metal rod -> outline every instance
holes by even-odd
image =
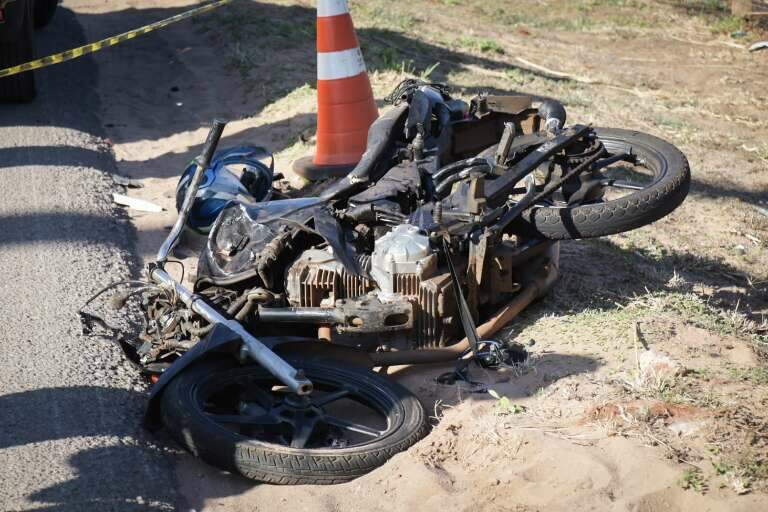
[[[201,298],[176,281],[166,272],[160,268],[155,268],[151,273],[151,280],[163,288],[172,291],[185,305],[211,323],[224,325],[240,337],[246,349],[247,354],[294,392],[300,395],[306,395],[311,393],[313,389],[312,383],[305,377],[301,371],[294,368],[260,341],[252,335],[238,322],[225,317]]]
[[[264,322],[287,323],[293,323],[328,324],[332,325],[345,323],[345,315],[341,312],[333,308],[297,307],[273,308],[259,307],[258,312],[259,319]]]
[[[486,196],[488,203],[492,206],[497,206],[506,201],[510,190],[514,188],[520,180],[534,171],[537,167],[562,149],[582,136],[590,130],[590,126],[574,125],[560,133],[531,152],[516,164],[506,173],[500,177],[488,183],[486,187]]]

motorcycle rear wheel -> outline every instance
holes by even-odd
[[[352,480],[385,463],[389,458],[413,445],[427,434],[426,415],[420,402],[406,389],[367,369],[311,363],[296,363],[316,386],[309,403],[297,404],[300,398],[287,392],[273,376],[257,365],[237,366],[231,361],[216,360],[199,363],[184,371],[170,382],[163,394],[161,414],[166,428],[188,450],[208,463],[222,469],[239,473],[251,479],[276,484],[334,484]]]
[[[690,182],[690,169],[687,159],[675,146],[657,137],[636,131],[610,128],[595,128],[597,136],[610,154],[631,151],[649,173],[648,182],[639,184],[633,192],[618,198],[610,198],[574,206],[538,204],[527,210],[512,224],[512,231],[523,235],[556,240],[594,238],[632,230],[654,222],[669,214],[682,203],[688,193]],[[495,146],[483,152],[493,154]]]

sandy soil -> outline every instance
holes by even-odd
[[[605,126],[632,127],[667,138],[688,154],[695,176],[689,200],[673,214],[652,226],[602,240],[563,244],[563,276],[551,296],[530,309],[504,334],[524,343],[534,340],[529,364],[502,372],[473,372],[502,399],[460,387],[437,386],[433,378],[447,368],[400,369],[394,376],[417,394],[434,414],[435,429],[425,440],[373,473],[348,484],[326,488],[253,485],[180,454],[177,472],[184,510],[267,510],[279,505],[300,510],[442,510],[766,510],[768,371],[758,354],[766,339],[768,244],[768,148],[765,112],[768,52],[749,54],[743,45],[761,34],[713,8],[718,2],[686,2],[530,1],[513,2],[441,1],[386,2],[351,2],[377,99],[383,97],[406,73],[418,74],[438,63],[431,78],[452,84],[460,97],[484,90],[557,97],[566,103],[571,119]],[[311,151],[315,120],[313,6],[309,1],[240,2],[210,17],[175,26],[98,57],[103,118],[121,172],[146,184],[129,193],[165,206],[165,214],[129,213],[139,233],[138,249],[144,257],[153,254],[174,218],[174,189],[181,170],[196,153],[214,115],[232,119],[222,146],[246,142],[265,145],[276,151],[278,169],[290,175],[290,161]],[[82,14],[89,40],[178,12],[191,1],[103,1],[69,0],[64,4]],[[638,363],[645,353],[664,353],[679,366],[671,376],[649,376]],[[747,28],[746,40],[727,36],[732,29]]]

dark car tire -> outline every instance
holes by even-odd
[[[522,235],[557,240],[594,238],[632,230],[654,222],[669,214],[682,203],[687,195],[690,184],[690,168],[686,157],[673,145],[657,137],[633,130],[606,128],[595,128],[596,134],[611,154],[631,147],[634,154],[648,162],[657,178],[647,187],[615,200],[578,206],[562,207],[535,206],[525,211],[512,225],[512,231]],[[493,154],[495,146],[481,154]]]
[[[52,19],[56,11],[59,0],[34,0],[34,28],[39,29],[48,25]]]
[[[299,449],[246,437],[229,430],[209,418],[201,408],[199,394],[218,379],[238,379],[250,372],[266,372],[263,368],[256,366],[234,366],[229,361],[213,361],[199,363],[185,370],[172,380],[163,392],[161,403],[161,417],[166,428],[175,439],[192,453],[210,464],[225,470],[236,472],[254,480],[276,484],[333,484],[346,482],[363,475],[380,466],[396,454],[407,449],[425,436],[428,430],[425,411],[416,397],[403,387],[365,368],[346,367],[304,362],[299,364],[309,379],[321,379],[323,375],[352,382],[390,404],[390,413],[396,422],[393,430],[382,438],[363,445],[340,448]]]
[[[4,69],[30,61],[34,59],[34,48],[33,44],[34,36],[32,4],[28,4],[23,11],[23,19],[20,25],[20,31],[11,38],[0,43],[0,69]],[[0,78],[0,101],[9,102],[25,102],[32,101],[35,97],[36,91],[33,73],[30,71],[6,77]]]

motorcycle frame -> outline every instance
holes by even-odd
[[[229,334],[224,336],[228,343],[239,342],[239,354],[243,360],[250,359],[261,365],[297,395],[312,394],[313,386],[300,369],[295,368],[272,349],[279,347],[282,354],[296,341],[286,340],[283,347],[280,341],[268,344],[254,336],[237,320],[228,318],[213,307],[202,297],[190,291],[165,271],[164,265],[185,227],[205,170],[209,165],[226,123],[215,119],[200,156],[195,159],[196,168],[187,190],[175,224],[158,252],[155,263],[150,265],[148,271],[151,281],[174,297],[215,327],[208,335],[164,372],[153,388],[152,396],[158,396],[170,380],[191,363],[220,348],[222,343],[211,340],[220,339],[222,330]],[[537,298],[543,295],[558,276],[559,244],[541,241],[545,255],[526,263],[533,268],[525,273],[534,276],[511,302],[500,309],[486,322],[478,327],[478,333],[483,337],[491,336]],[[456,344],[443,348],[428,350],[409,350],[394,352],[365,353],[359,350],[352,358],[369,367],[402,364],[424,364],[454,360],[462,356],[469,345],[469,340],[465,338]],[[549,143],[544,153],[540,152],[518,167],[515,176],[524,178],[541,159],[551,154],[581,133],[586,127],[577,126]],[[518,126],[528,118],[536,129],[540,122],[535,110],[525,107],[530,105],[530,98],[523,98],[523,103],[515,104],[517,115],[509,111],[500,113],[510,116]],[[357,185],[354,170],[342,185],[323,195],[321,199],[332,200]],[[324,343],[323,348],[334,347],[331,351],[339,352],[348,358],[351,349]],[[404,112],[405,104],[387,113],[394,118],[400,118]],[[367,153],[363,158],[375,160],[375,154],[384,151],[381,143],[379,151]],[[494,198],[501,195],[500,189],[491,194]],[[532,247],[525,252],[535,253],[540,252]],[[367,182],[371,177],[367,176],[359,182]]]

